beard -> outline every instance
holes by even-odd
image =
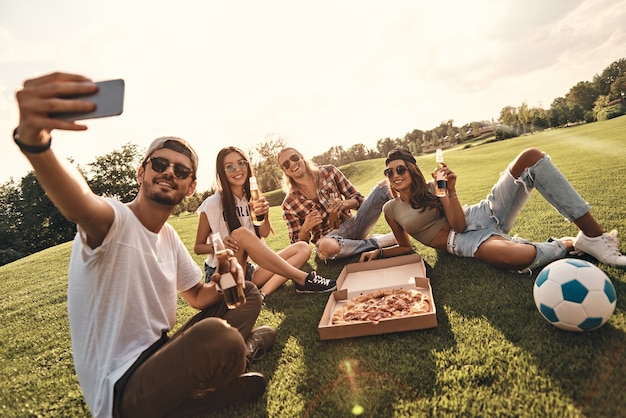
[[[175,206],[183,200],[182,198],[176,198],[172,196],[165,195],[157,192],[151,192],[153,193],[148,193],[148,197],[153,201],[160,204],[167,206],[171,206],[171,207]]]
[[[185,196],[185,193],[181,193],[178,187],[172,190],[168,189],[170,193],[162,191],[160,186],[155,182],[149,185],[151,187],[144,187],[144,192],[147,197],[151,200],[159,204],[173,208],[175,206],[183,200]],[[145,182],[143,186],[148,186]]]

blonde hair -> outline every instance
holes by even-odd
[[[299,156],[301,161],[303,161],[305,173],[313,178],[317,188],[319,188],[320,182],[320,174],[319,167],[313,162],[304,158],[304,156],[296,149],[292,147],[284,147],[277,153],[277,161],[282,153],[292,151]],[[282,176],[282,188],[286,195],[294,191],[299,191],[304,195],[304,191],[294,179],[287,175],[285,169],[284,171],[281,166]]]

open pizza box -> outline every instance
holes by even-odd
[[[337,279],[337,289],[330,296],[318,326],[319,335],[321,340],[339,339],[369,335],[374,335],[437,327],[436,310],[430,282],[426,275],[423,259],[419,253],[359,263],[352,263],[345,266]],[[416,289],[428,296],[431,302],[431,312],[396,318],[382,319],[377,322],[358,322],[345,324],[332,324],[333,314],[351,299],[379,289],[400,289]]]

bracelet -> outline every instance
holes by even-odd
[[[19,139],[18,130],[17,126],[13,132],[13,137],[14,141],[18,146],[23,153],[33,154],[37,154],[42,153],[48,150],[51,146],[52,137],[45,145],[29,145],[22,143]]]
[[[383,248],[379,248],[379,253],[378,258],[380,258],[378,259],[383,258]]]
[[[458,198],[458,196],[456,192],[452,193],[448,193],[448,197],[451,198],[459,199]]]

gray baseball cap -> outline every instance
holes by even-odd
[[[156,150],[165,148],[173,150],[183,154],[190,158],[193,164],[194,176],[198,167],[198,158],[197,154],[191,145],[185,140],[181,138],[172,136],[163,136],[165,137],[160,137],[154,140],[149,147],[144,157],[143,162],[145,162]]]

